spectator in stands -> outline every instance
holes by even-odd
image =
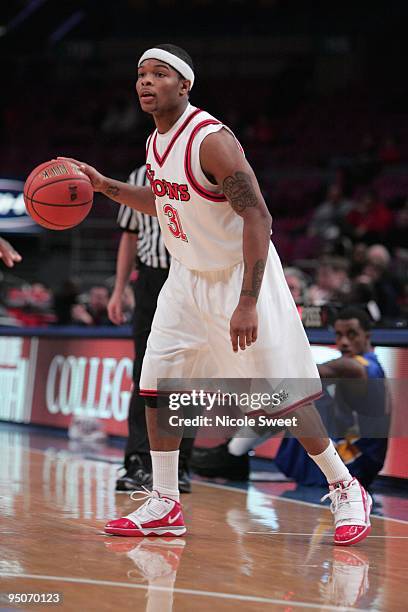
[[[367,259],[367,245],[362,242],[356,242],[353,246],[351,257],[351,263],[350,274],[353,278],[361,274],[362,270],[366,263]]]
[[[52,290],[43,283],[41,282],[34,282],[31,287],[28,300],[31,305],[39,311],[45,312],[50,311],[53,299]]]
[[[320,261],[317,272],[315,284],[311,286],[307,292],[306,300],[306,304],[319,306],[331,302],[346,302],[350,289],[350,281],[348,271],[349,265],[346,259],[338,257],[326,257]]]
[[[284,269],[285,277],[293,298],[296,304],[303,304],[307,285],[305,276],[301,270],[295,267],[288,267]]]
[[[80,303],[72,306],[71,313],[72,323],[79,325],[95,326],[100,325],[111,325],[108,315],[108,311],[107,308],[109,300],[109,292],[106,286],[102,285],[95,285],[90,289],[85,303]]]
[[[13,267],[14,263],[18,263],[22,259],[18,252],[5,240],[0,237],[0,258],[4,263],[7,267]],[[3,301],[3,297],[1,294],[0,311],[0,325],[18,325],[20,324],[17,318],[11,316],[1,302]]]
[[[0,257],[7,267],[13,267],[15,262],[16,263],[20,262],[22,259],[21,255],[13,248],[9,242],[0,237]]]
[[[391,256],[387,249],[381,244],[375,244],[367,249],[367,257],[365,266],[363,267],[361,275],[356,279],[359,283],[368,285],[372,288],[374,299],[380,309],[381,318],[387,318],[398,317],[400,310],[398,304],[398,298],[399,292],[398,281],[393,278],[391,272]]]
[[[382,202],[378,201],[373,191],[365,191],[357,201],[353,208],[348,214],[346,220],[349,225],[348,231],[354,240],[363,240],[369,243],[380,241],[383,242],[392,225],[392,213]]]
[[[56,292],[54,300],[54,309],[56,317],[56,324],[61,325],[68,325],[72,323],[71,311],[73,307],[77,303],[80,292],[78,279],[69,278],[64,280],[59,290]]]
[[[10,288],[7,294],[7,306],[9,315],[13,316],[22,325],[29,327],[47,326],[55,321],[55,317],[52,308],[53,298],[52,291],[41,282],[36,282],[31,285],[25,284]]]
[[[329,186],[327,193],[326,200],[317,207],[310,222],[308,229],[308,233],[310,237],[317,236],[324,240],[333,240],[339,237],[341,229],[344,225],[345,218],[352,208],[352,204],[349,200],[345,198],[339,185],[334,183]]]

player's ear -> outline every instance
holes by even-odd
[[[188,94],[190,87],[190,81],[188,80],[182,79],[180,83],[180,95],[183,95]]]

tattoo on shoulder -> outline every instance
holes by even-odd
[[[244,172],[237,171],[233,176],[226,177],[223,182],[223,191],[230,203],[232,207],[238,214],[242,212],[247,208],[257,206],[258,201],[250,175]]]
[[[116,196],[120,193],[120,188],[114,185],[108,185],[108,186],[106,190],[106,195],[115,197]]]
[[[243,296],[247,296],[257,298],[262,284],[262,281],[266,263],[265,264],[265,260],[259,259],[254,265],[252,272],[251,285],[251,289],[242,289],[241,294]],[[247,278],[248,267],[246,260],[244,263],[244,285]]]

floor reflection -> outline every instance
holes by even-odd
[[[250,597],[259,595],[287,602],[287,610],[295,609],[303,601],[319,610],[319,605],[378,610],[397,610],[404,596],[406,560],[407,524],[374,518],[372,537],[352,548],[334,547],[332,543],[333,524],[331,514],[314,505],[273,496],[273,490],[265,491],[265,484],[252,484],[246,492],[195,481],[193,494],[183,500],[189,532],[186,538],[131,538],[109,537],[101,532],[107,519],[125,515],[136,507],[126,495],[114,495],[118,463],[109,463],[97,448],[101,460],[90,460],[66,442],[51,437],[31,440],[27,430],[18,431],[0,427],[0,559],[0,577],[9,574],[40,574],[104,580],[132,585],[133,598],[123,609],[130,609],[138,597],[137,608],[151,612],[172,612],[175,607],[174,588],[180,597],[182,592],[224,591]],[[20,525],[30,523],[30,531],[24,531]],[[73,597],[78,595],[77,587],[72,587]],[[142,585],[137,595],[136,583]]]
[[[148,586],[146,598],[146,612],[172,612],[174,600],[174,588],[181,559],[186,543],[184,538],[145,538],[141,539],[119,538],[113,537],[104,542],[107,551],[116,555],[125,556],[129,559],[129,566],[134,566],[127,570],[127,577],[131,580],[147,582]]]
[[[327,573],[323,573],[319,583],[319,587],[324,603],[327,603],[338,606],[355,606],[367,595],[369,588],[369,569],[370,565],[368,557],[365,553],[357,549],[351,550],[339,547],[333,549],[332,553],[333,557]]]
[[[115,466],[100,462],[89,461],[63,450],[48,449],[44,452],[43,473],[43,486],[44,498],[50,505],[55,504],[72,518],[78,518],[103,520],[108,516],[115,516],[116,508],[114,491],[117,472]]]
[[[274,508],[274,500],[254,488],[249,489],[246,500],[246,508],[230,508],[226,513],[226,521],[235,533],[239,551],[236,561],[242,573],[248,575],[257,570],[256,563],[249,551],[254,551],[254,547],[249,545],[250,534],[264,534],[265,539],[270,538],[271,554],[279,541],[279,555],[278,564],[282,574],[288,573],[294,576],[294,588],[283,597],[289,601],[296,601],[300,592],[307,588],[309,592],[314,591],[324,603],[336,606],[358,606],[364,599],[364,605],[373,604],[380,591],[378,578],[370,589],[369,573],[370,563],[368,555],[357,547],[335,547],[331,544],[333,527],[330,516],[318,517],[316,522],[312,522],[310,533],[304,534],[295,520],[289,528],[284,504],[277,504]],[[384,559],[385,549],[385,539],[378,539],[377,544],[377,553]],[[376,535],[383,531],[380,527]],[[260,529],[267,527],[269,531],[269,536],[267,530]],[[273,539],[275,535],[279,540]]]

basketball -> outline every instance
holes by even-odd
[[[89,179],[76,164],[68,161],[52,160],[39,165],[29,175],[24,186],[24,200],[28,214],[41,226],[55,230],[62,230],[74,227],[82,222],[88,214],[92,206],[93,198],[93,189]]]

